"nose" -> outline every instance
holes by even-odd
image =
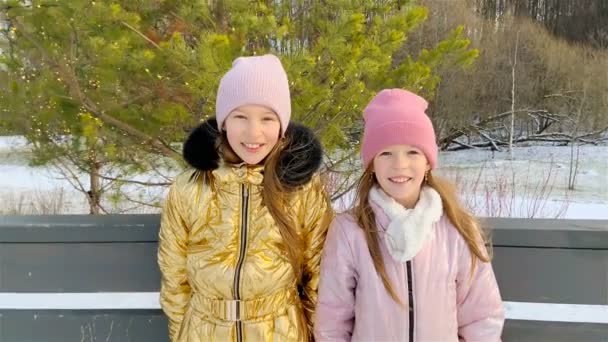
[[[405,154],[401,153],[395,153],[393,157],[393,161],[392,165],[394,169],[406,169],[409,165],[409,160]]]
[[[248,133],[250,137],[257,137],[261,134],[262,130],[262,123],[258,120],[248,120],[248,128],[247,126]]]

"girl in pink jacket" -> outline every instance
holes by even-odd
[[[424,99],[410,92],[398,89],[381,90],[364,111],[365,125],[362,146],[362,158],[365,169],[358,186],[354,209],[336,217],[329,230],[323,253],[314,333],[317,341],[484,341],[500,341],[504,315],[500,294],[490,262],[490,256],[484,246],[484,237],[476,219],[459,204],[455,190],[449,184],[431,173],[437,165],[438,150],[432,124],[425,112],[428,105]]]

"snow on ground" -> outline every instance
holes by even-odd
[[[57,169],[50,166],[38,167],[29,165],[30,147],[24,137],[14,136],[0,138],[0,213],[20,213],[25,214],[52,213],[77,214],[88,213],[88,204],[84,195],[76,190]],[[162,200],[166,191],[164,187],[144,187],[133,185],[128,185],[123,188],[132,198],[149,202]],[[130,213],[139,213],[158,212],[156,208],[137,205],[133,203],[122,203],[115,207],[109,200],[104,203],[104,207],[111,208],[112,212],[118,212],[123,209]],[[170,181],[155,173],[139,174],[128,179],[144,182],[168,182]],[[78,180],[85,188],[90,183],[87,174],[78,174]],[[108,176],[116,176],[116,172],[108,172]],[[172,177],[176,174],[168,172],[168,176]]]
[[[464,202],[479,216],[541,217],[554,217],[578,219],[608,219],[608,146],[580,146],[579,161],[575,190],[568,190],[568,182],[571,148],[560,146],[516,147],[513,160],[509,160],[507,152],[495,152],[484,150],[469,150],[441,153],[437,173],[448,178],[457,184]],[[47,206],[55,206],[59,213],[88,213],[87,203],[83,195],[75,191],[63,177],[50,167],[33,167],[28,165],[29,148],[26,139],[18,137],[0,137],[0,213],[22,208],[39,209],[43,202]],[[142,191],[141,188],[131,187],[130,191],[151,199],[161,199],[166,191],[160,188]],[[155,174],[139,175],[136,179],[146,181],[166,181]],[[335,205],[339,210],[353,198],[351,194]],[[129,212],[152,212],[157,210],[137,208]],[[87,185],[87,176],[81,175],[81,181]],[[172,171],[168,176],[174,176],[178,172]]]
[[[519,147],[514,150],[514,157],[511,161],[507,152],[495,152],[482,150],[472,151],[445,152],[440,154],[440,168],[438,173],[451,179],[460,185],[463,199],[478,215],[489,216],[534,217],[556,217],[576,219],[608,219],[608,146],[581,146],[578,152],[578,166],[574,191],[568,189],[568,181],[570,173],[571,148],[566,146],[533,146],[529,147]],[[575,159],[578,151],[575,147],[574,155]]]
[[[28,143],[25,137],[21,136],[0,136],[0,153],[6,152],[17,151],[21,151],[27,147]]]

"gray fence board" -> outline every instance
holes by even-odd
[[[156,242],[158,238],[160,215],[142,214],[138,215],[62,215],[0,216],[0,243],[19,242],[38,243],[47,242],[51,243],[60,242],[66,243],[95,242]]]
[[[551,303],[586,304],[608,304],[608,250],[562,249],[495,247],[493,265],[504,301],[515,301]]]
[[[157,242],[144,243],[140,242],[88,243],[0,243],[0,292],[147,292],[159,290],[160,274],[156,262]]]
[[[494,218],[490,219],[483,219],[484,226],[490,227],[494,245],[499,246],[522,247],[563,248],[574,249],[608,249],[608,221],[602,220],[572,220],[505,218]]]
[[[126,342],[165,342],[169,341],[166,320],[161,311],[155,310],[103,311],[35,311],[7,311],[0,313],[0,342]]]
[[[69,215],[65,216],[38,216],[0,217],[0,292],[158,292],[160,276],[156,262],[159,215],[129,215],[107,216]],[[504,300],[519,302],[585,304],[608,304],[608,225],[606,221],[570,220],[488,219],[483,222],[492,227],[494,251],[494,268]],[[48,341],[167,341],[166,320],[160,310],[0,310],[0,342]],[[608,324],[592,324],[507,320],[503,341],[608,341]]]

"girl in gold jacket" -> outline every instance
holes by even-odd
[[[238,58],[220,83],[216,103],[216,117],[197,127],[184,144],[183,155],[193,169],[178,176],[169,190],[162,213],[158,255],[158,261],[162,276],[160,299],[161,305],[169,320],[170,341],[303,341],[311,339],[312,324],[317,295],[320,257],[328,225],[334,215],[317,173],[322,159],[321,144],[307,128],[289,122],[291,112],[289,88],[286,74],[278,58],[272,55]]]

